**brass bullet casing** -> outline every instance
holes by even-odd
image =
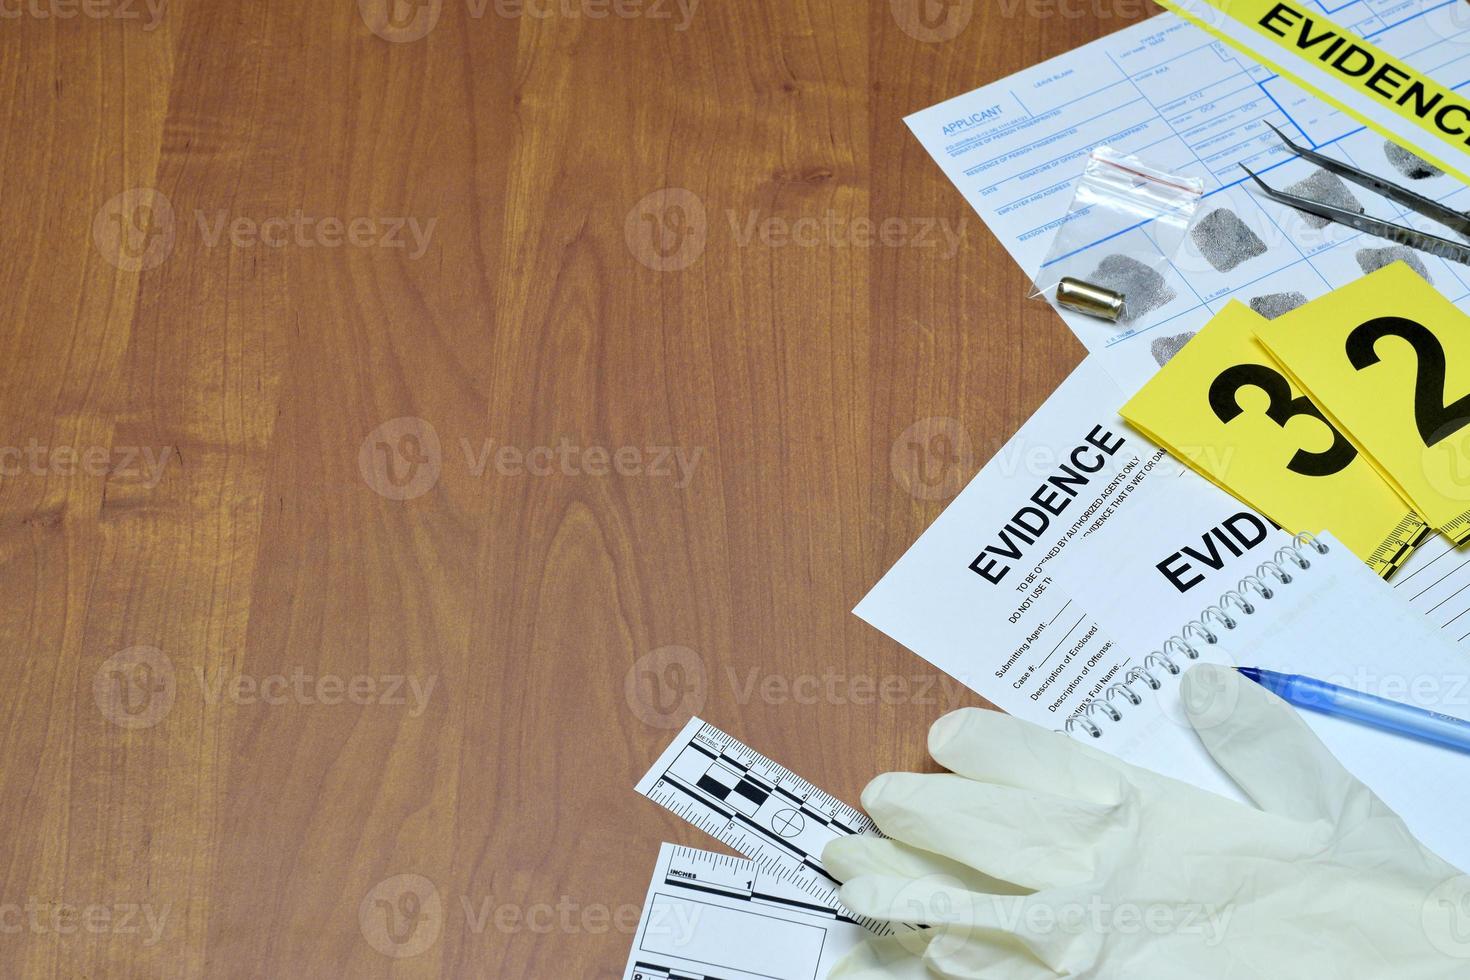
[[[1124,294],[1072,277],[1063,277],[1057,286],[1056,299],[1060,306],[1113,322],[1117,321],[1123,312],[1125,299]]]

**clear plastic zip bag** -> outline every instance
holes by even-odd
[[[1165,268],[1182,243],[1204,192],[1202,179],[1167,172],[1104,145],[1091,152],[1068,211],[1055,234],[1047,256],[1034,279],[1031,297],[1044,296],[1056,303],[1058,287],[1067,279],[1063,297],[1081,295],[1083,305],[1062,301],[1062,305],[1095,315],[1127,321],[1158,305],[1159,297],[1171,294],[1164,277]],[[1102,293],[1115,296],[1115,310],[1097,308]],[[1077,286],[1096,289],[1099,295],[1089,298]]]

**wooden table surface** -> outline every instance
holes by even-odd
[[[631,789],[683,720],[695,712],[851,802],[878,771],[924,765],[925,727],[948,708],[982,702],[849,613],[853,605],[1080,358],[1082,351],[902,124],[903,115],[1055,55],[1149,13],[1140,0],[812,0],[340,0],[290,3],[116,0],[15,0],[0,5],[5,212],[0,238],[4,627],[0,861],[0,974],[9,977],[617,977],[660,841],[719,846]]]

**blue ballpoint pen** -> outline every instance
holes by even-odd
[[[1352,720],[1465,752],[1470,752],[1470,722],[1461,719],[1357,691],[1303,675],[1280,673],[1258,668],[1242,667],[1237,669],[1242,675],[1266,688],[1293,705]]]

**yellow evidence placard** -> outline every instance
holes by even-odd
[[[1280,368],[1254,336],[1269,321],[1239,302],[1231,301],[1120,410],[1123,417],[1176,456],[1292,533],[1326,528],[1381,576],[1388,577],[1429,532],[1424,522],[1362,454]]]
[[[1424,519],[1458,545],[1470,540],[1470,319],[1404,262],[1396,262],[1258,327],[1257,336],[1276,359],[1377,466]]]

